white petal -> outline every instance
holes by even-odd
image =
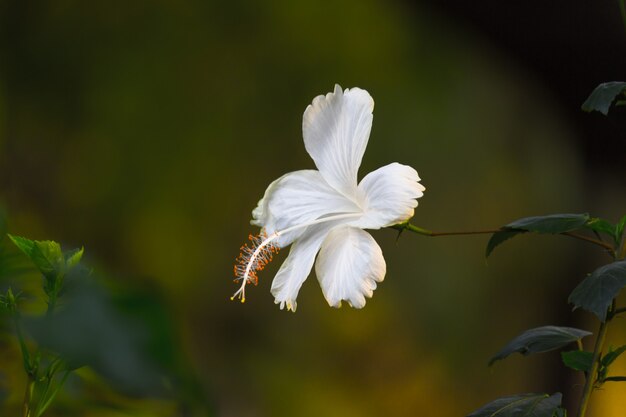
[[[388,226],[402,222],[411,218],[414,213],[414,208],[418,205],[417,198],[421,197],[425,188],[419,183],[420,179],[416,171],[412,167],[393,162],[366,175],[359,185],[359,195],[365,214],[362,218],[351,224],[357,227],[375,229]]]
[[[289,255],[281,266],[272,283],[271,291],[275,298],[275,303],[280,305],[281,310],[286,306],[287,310],[291,310],[295,312],[297,305],[296,299],[301,286],[310,273],[316,256],[324,239],[332,227],[336,226],[336,223],[330,222],[307,227],[306,232],[292,245]]]
[[[316,273],[327,302],[333,307],[341,307],[341,300],[346,300],[352,307],[361,308],[365,305],[365,297],[371,297],[378,283],[383,281],[386,271],[386,265],[380,248],[371,235],[360,229],[347,226],[340,226],[331,230],[322,244],[321,250],[316,263]]]
[[[343,90],[337,84],[333,93],[316,97],[306,109],[303,118],[303,136],[306,149],[313,159],[317,167],[327,182],[333,187],[353,199],[356,195],[357,174],[369,137],[372,124],[374,101],[367,91],[357,88]]]
[[[324,216],[340,213],[361,212],[360,208],[352,201],[328,185],[317,170],[302,170],[289,173],[270,184],[263,198],[259,201],[258,205],[252,212],[253,217],[252,224],[265,228],[267,234],[290,227],[306,223]],[[305,227],[283,235],[276,242],[279,246],[283,247],[289,244],[304,232]]]

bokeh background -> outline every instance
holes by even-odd
[[[559,237],[521,237],[497,250],[487,264],[484,260],[485,236],[429,238],[386,230],[372,232],[386,254],[387,278],[363,310],[328,308],[313,274],[303,286],[295,315],[277,309],[268,288],[287,250],[266,269],[244,305],[232,301],[232,262],[250,231],[250,212],[271,181],[289,171],[314,167],[302,144],[301,116],[313,97],[332,90],[334,83],[368,89],[376,101],[371,139],[361,167],[361,175],[395,160],[416,167],[427,189],[413,223],[434,230],[467,230],[497,227],[519,217],[560,212],[587,212],[615,221],[626,211],[625,111],[616,110],[607,117],[582,113],[579,106],[598,83],[626,78],[625,34],[616,2],[507,2],[342,0],[338,1],[140,1],[4,0],[0,2],[0,198],[11,234],[59,241],[68,248],[85,246],[86,259],[100,278],[99,290],[88,290],[77,309],[83,320],[69,326],[66,338],[88,334],[101,368],[84,369],[70,381],[49,415],[104,416],[462,416],[497,397],[519,392],[564,391],[569,408],[576,404],[582,381],[562,367],[557,353],[525,358],[515,356],[488,369],[486,360],[510,339],[527,328],[548,324],[595,328],[591,315],[571,311],[565,299],[577,282],[606,259],[591,246]],[[24,382],[16,344],[2,337],[0,367],[3,415],[18,415]],[[38,274],[4,242],[3,257],[14,263],[0,271],[1,285],[24,288],[36,310]],[[618,416],[623,410],[623,388],[608,385],[595,395],[597,415]],[[618,324],[608,334],[614,346],[626,337]]]

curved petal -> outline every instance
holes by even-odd
[[[292,246],[289,254],[287,258],[281,266],[272,283],[271,291],[275,298],[275,303],[279,304],[282,310],[286,305],[287,309],[295,312],[297,305],[296,299],[301,286],[310,273],[313,263],[323,241],[328,233],[337,223],[329,222],[308,227],[305,232]]]
[[[362,211],[355,203],[328,185],[317,170],[302,170],[289,173],[276,180],[268,187],[264,196],[252,213],[253,217],[252,224],[265,228],[267,234],[293,226],[306,223],[331,214],[357,212]],[[306,228],[303,228],[281,235],[277,242],[278,246],[284,247],[303,234]]]
[[[414,208],[418,205],[417,198],[421,197],[425,188],[419,183],[420,179],[416,171],[412,167],[393,162],[370,173],[360,183],[358,189],[365,215],[357,221],[351,224],[357,227],[375,229],[388,226],[402,222],[411,218],[414,213]]]
[[[342,90],[340,86],[336,85],[333,93],[316,97],[306,109],[303,118],[303,134],[305,146],[325,180],[333,187],[347,196],[356,198],[357,173],[369,138],[373,116],[374,101],[367,91],[357,88]]]
[[[379,282],[383,281],[386,271],[386,265],[380,248],[370,234],[358,228],[346,226],[339,226],[330,231],[323,242],[316,264],[316,274],[327,302],[333,307],[341,307],[341,300],[346,300],[352,307],[361,308],[365,305],[365,297],[371,297]]]

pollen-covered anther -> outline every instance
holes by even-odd
[[[249,235],[248,238],[250,242],[243,245],[240,249],[241,251],[235,262],[234,268],[235,282],[241,281],[241,286],[230,299],[239,298],[243,304],[245,301],[245,285],[250,284],[258,285],[258,278],[257,273],[262,270],[272,261],[273,257],[280,249],[277,245],[273,244],[273,240],[278,237],[278,232],[268,236],[263,230],[259,235]]]

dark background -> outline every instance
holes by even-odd
[[[288,171],[314,167],[301,142],[301,115],[314,96],[331,91],[334,83],[368,89],[376,101],[372,134],[359,176],[395,160],[416,167],[427,189],[413,222],[433,230],[467,230],[497,227],[519,217],[560,212],[589,212],[616,222],[626,202],[624,109],[613,109],[608,117],[583,113],[579,107],[597,83],[624,79],[626,34],[617,2],[307,1],[160,1],[152,2],[0,1],[0,199],[8,214],[9,232],[38,239],[56,239],[69,248],[85,245],[87,259],[122,296],[126,294],[131,317],[158,310],[157,331],[171,336],[171,344],[159,343],[151,349],[188,382],[162,399],[119,386],[88,371],[70,381],[57,406],[58,415],[169,415],[190,413],[226,416],[298,416],[463,415],[494,398],[518,392],[562,391],[571,408],[583,382],[562,366],[556,352],[527,358],[515,356],[488,369],[485,362],[508,340],[525,329],[546,324],[571,325],[595,330],[591,315],[571,311],[565,299],[577,282],[607,259],[593,247],[559,237],[522,237],[498,249],[486,265],[484,258],[485,237],[428,238],[404,234],[397,243],[394,230],[374,231],[388,265],[387,278],[363,310],[328,308],[312,275],[301,289],[297,314],[278,311],[268,289],[286,250],[261,274],[259,286],[250,290],[246,305],[230,302],[232,261],[249,232],[250,212],[271,181]],[[15,346],[3,341],[2,369],[6,412],[15,413],[21,401],[23,382]],[[598,415],[620,415],[622,393],[615,385],[595,394]],[[9,284],[35,288],[37,276],[5,278]],[[617,326],[608,336],[616,346],[625,335]]]
[[[562,103],[564,114],[581,133],[578,137],[586,162],[595,169],[604,170],[621,169],[626,145],[623,140],[624,118],[618,116],[608,121],[598,115],[594,117],[580,117],[577,105],[582,97],[587,97],[590,87],[608,80],[622,80],[626,58],[622,52],[626,43],[626,33],[619,19],[618,2],[604,2],[597,4],[579,1],[525,2],[501,2],[495,1],[482,1],[477,4],[461,1],[408,2],[416,7],[426,2],[437,11],[448,16],[458,24],[474,31],[494,46],[505,51],[508,58],[520,66]],[[619,109],[619,115],[623,116],[623,110]]]

